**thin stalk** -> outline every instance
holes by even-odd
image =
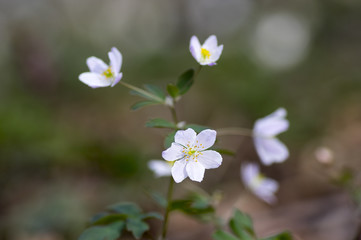
[[[199,66],[195,72],[194,75],[194,80],[193,78],[194,82],[196,78],[200,72],[202,68],[202,65],[199,65]]]
[[[174,123],[177,125],[178,123],[178,119],[175,108],[173,105],[171,108],[170,106],[170,109]]]
[[[238,135],[252,137],[253,135],[253,131],[251,129],[241,128],[220,128],[222,129],[217,129],[217,134],[218,136],[233,135]]]
[[[119,81],[119,83],[128,88],[139,93],[148,97],[157,101],[163,102],[164,100],[140,88],[134,86],[123,81]]]
[[[168,226],[169,213],[171,209],[172,195],[173,194],[174,182],[172,177],[170,177],[170,181],[168,190],[167,199],[167,206],[166,211],[164,216],[164,220],[162,230],[161,240],[165,240],[167,232]]]

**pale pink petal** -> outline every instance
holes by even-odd
[[[222,161],[222,157],[218,152],[211,150],[208,150],[201,152],[197,159],[203,166],[206,169],[210,169],[217,168],[221,165]]]
[[[113,84],[112,82],[111,87],[114,87],[122,78],[123,75],[124,74],[120,73],[114,78]]]
[[[254,134],[261,137],[272,137],[277,135],[278,134],[287,130],[289,126],[289,123],[287,119],[285,119],[287,113],[285,109],[283,108],[279,108],[273,113],[263,118],[256,121],[254,128]]]
[[[217,47],[217,39],[215,35],[212,35],[208,37],[202,46],[202,48],[204,48],[210,51],[216,49]]]

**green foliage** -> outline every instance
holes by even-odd
[[[131,106],[131,110],[136,110],[146,106],[159,104],[159,102],[153,101],[140,101],[142,102],[138,102],[134,104]]]
[[[292,240],[292,237],[290,233],[288,232],[285,232],[278,234],[274,236],[269,237],[260,239],[261,240]]]
[[[172,201],[170,210],[172,211],[177,210],[182,212],[188,215],[198,219],[202,221],[209,221],[214,219],[215,215],[215,210],[213,206],[212,205],[212,201],[211,197],[207,196],[195,192],[191,194],[190,194],[187,198],[178,200],[174,200]]]
[[[174,143],[174,137],[176,133],[176,131],[173,131],[167,135],[164,142],[164,146],[165,148],[169,148],[171,145],[173,141]]]
[[[176,126],[175,124],[164,119],[158,118],[154,119],[149,120],[146,124],[146,127],[159,128],[169,128],[173,129],[177,127]]]
[[[176,85],[172,84],[168,84],[167,87],[167,91],[169,95],[173,98],[175,98],[179,96],[180,95],[179,93],[179,89]]]
[[[222,230],[218,230],[212,235],[213,239],[218,240],[274,240],[292,240],[291,234],[287,232],[283,232],[274,236],[263,238],[261,239],[257,238],[253,228],[253,224],[251,219],[248,215],[241,212],[236,208],[233,215],[229,222],[229,226],[232,232],[232,234]]]
[[[104,226],[94,226],[89,228],[82,233],[78,240],[114,240],[118,239],[121,235],[122,230],[123,231],[125,224],[124,222],[117,222]]]
[[[176,85],[179,90],[179,94],[182,95],[186,93],[190,88],[192,85],[194,81],[194,70],[192,69],[190,69],[181,74],[177,81]]]
[[[149,194],[151,195],[151,196],[154,201],[160,206],[164,208],[166,208],[167,204],[167,200],[160,194],[156,192],[153,192]]]
[[[155,85],[149,84],[145,84],[147,85],[144,85],[147,90],[151,93],[159,98],[164,100],[166,96],[163,90],[157,86]]]
[[[108,207],[107,212],[103,212],[98,214],[91,219],[90,224],[90,228],[84,231],[78,240],[114,240],[119,238],[124,230],[128,231],[132,234],[134,238],[139,239],[141,238],[143,234],[149,230],[149,226],[144,220],[151,218],[162,220],[162,216],[158,213],[154,212],[144,213],[142,211],[136,204],[132,203],[125,202],[123,203],[119,203]]]

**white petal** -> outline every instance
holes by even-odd
[[[117,74],[121,71],[120,70],[122,63],[122,55],[117,48],[113,47],[112,47],[111,51],[108,54],[108,56],[110,60],[110,65],[115,74]]]
[[[201,46],[199,41],[197,37],[196,36],[192,36],[190,42],[190,46],[189,48],[192,55],[195,59],[195,60],[199,62],[201,57]]]
[[[217,152],[212,150],[202,151],[201,153],[197,158],[198,161],[202,164],[205,169],[210,169],[217,168],[221,165],[222,161],[222,155]]]
[[[277,200],[277,199],[275,196],[275,192],[277,191],[279,187],[278,183],[274,180],[269,178],[267,178],[262,181],[262,182],[253,192],[263,200],[270,204],[274,204]]]
[[[285,109],[284,108],[280,108],[273,113],[263,118],[256,121],[254,128],[254,134],[259,136],[262,137],[272,137],[277,135],[278,134],[287,130],[289,126],[289,122],[288,121],[285,117],[287,113]]]
[[[208,50],[208,51],[212,51],[216,49],[217,47],[217,39],[215,35],[212,35],[208,37],[202,46],[202,48],[204,48]]]
[[[163,160],[152,160],[148,162],[148,167],[153,171],[156,176],[156,177],[169,176],[171,175],[171,165]]]
[[[162,156],[165,160],[170,161],[174,161],[180,159],[184,157],[184,153],[182,153],[183,147],[180,145],[176,143],[172,143],[171,147],[162,152]]]
[[[196,137],[196,141],[194,144],[198,146],[198,149],[203,150],[207,149],[212,146],[215,142],[217,133],[215,130],[208,129],[201,131]],[[200,145],[200,144],[202,144],[201,148]]]
[[[187,146],[188,143],[191,147],[192,146],[196,138],[196,133],[193,129],[189,128],[186,130],[180,130],[176,132],[175,137],[175,142],[180,144],[184,146]]]
[[[116,76],[114,79],[112,85],[111,83],[111,87],[114,87],[122,78],[123,74],[121,73],[120,73],[117,75]]]
[[[285,161],[288,158],[289,154],[287,147],[280,141],[276,138],[270,138],[268,139],[255,137],[254,140],[255,146],[258,154],[263,164],[268,165],[277,162],[277,163]]]
[[[171,170],[172,175],[175,182],[178,183],[183,181],[188,175],[186,171],[186,166],[188,162],[185,160],[180,160],[175,162]]]
[[[198,163],[200,162],[189,161],[187,165],[186,166],[186,170],[188,175],[191,180],[195,181],[200,182],[203,180],[205,169],[202,164]]]
[[[215,50],[215,51],[212,52],[210,57],[210,61],[215,62],[219,59],[221,54],[222,54],[223,49],[223,45],[218,46]]]
[[[107,65],[100,59],[96,57],[89,57],[87,60],[87,65],[91,72],[101,74],[108,68],[108,65]]]
[[[105,87],[110,86],[111,82],[107,79],[98,74],[89,72],[85,73],[83,73],[79,75],[79,80],[91,87],[94,88],[101,87]]]
[[[242,165],[241,169],[241,173],[242,179],[244,183],[246,186],[250,186],[253,178],[258,175],[259,175],[259,166],[256,164],[252,163],[249,163]]]

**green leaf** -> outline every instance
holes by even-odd
[[[123,214],[108,214],[108,215],[101,217],[94,221],[94,219],[91,224],[92,225],[104,225],[115,222],[119,221],[123,221],[127,219],[127,215]]]
[[[212,236],[213,239],[216,240],[240,240],[229,233],[225,232],[221,230],[219,230],[215,232]]]
[[[159,128],[176,128],[176,126],[175,124],[168,121],[164,119],[156,118],[157,119],[153,119],[149,120],[146,124],[146,127]]]
[[[125,225],[124,221],[123,221],[104,226],[96,226],[86,229],[81,235],[78,239],[79,240],[114,240],[118,239],[121,235],[122,230],[123,230]]]
[[[165,208],[167,205],[167,201],[161,194],[154,192],[150,193],[151,196],[156,203],[160,206]]]
[[[164,146],[165,148],[169,148],[174,141],[174,137],[176,133],[176,131],[172,131],[171,133],[167,135],[164,142]]]
[[[198,133],[206,129],[209,129],[209,127],[195,124],[188,124],[183,128],[188,129],[186,128],[191,128],[196,132]]]
[[[292,240],[292,235],[288,232],[285,232],[278,234],[274,236],[260,239],[261,240]]]
[[[141,219],[155,218],[161,220],[163,220],[163,216],[156,212],[147,212],[149,213],[142,214]]]
[[[253,228],[253,226],[251,218],[247,215],[241,212],[237,209],[234,212],[233,218],[230,220],[229,225],[235,235],[242,239],[246,240],[250,239],[250,240],[254,239],[255,234]]]
[[[179,91],[178,87],[172,84],[168,84],[167,89],[168,94],[173,98],[177,98],[175,97],[179,96]]]
[[[151,93],[164,100],[166,96],[162,89],[159,87],[155,85],[149,84],[144,85],[144,87]]]
[[[236,155],[235,152],[232,151],[227,149],[212,149],[220,153],[221,154],[232,156],[235,156]]]
[[[193,75],[194,77],[194,71],[193,69],[189,69],[181,75],[178,79],[176,86],[177,86],[179,90],[179,94],[182,95],[186,93],[190,88],[192,85],[194,81]]]
[[[149,230],[149,225],[141,220],[142,219],[135,218],[131,218],[127,220],[126,225],[126,229],[131,232],[136,239],[140,239],[144,232],[147,232],[145,231]]]
[[[146,106],[158,104],[160,104],[159,102],[151,101],[140,101],[142,102],[135,103],[135,104],[131,106],[131,110],[136,110]]]
[[[120,214],[124,214],[130,216],[139,216],[141,212],[141,210],[136,204],[128,202],[123,202],[121,203],[115,204],[108,207],[108,209],[115,212]]]

